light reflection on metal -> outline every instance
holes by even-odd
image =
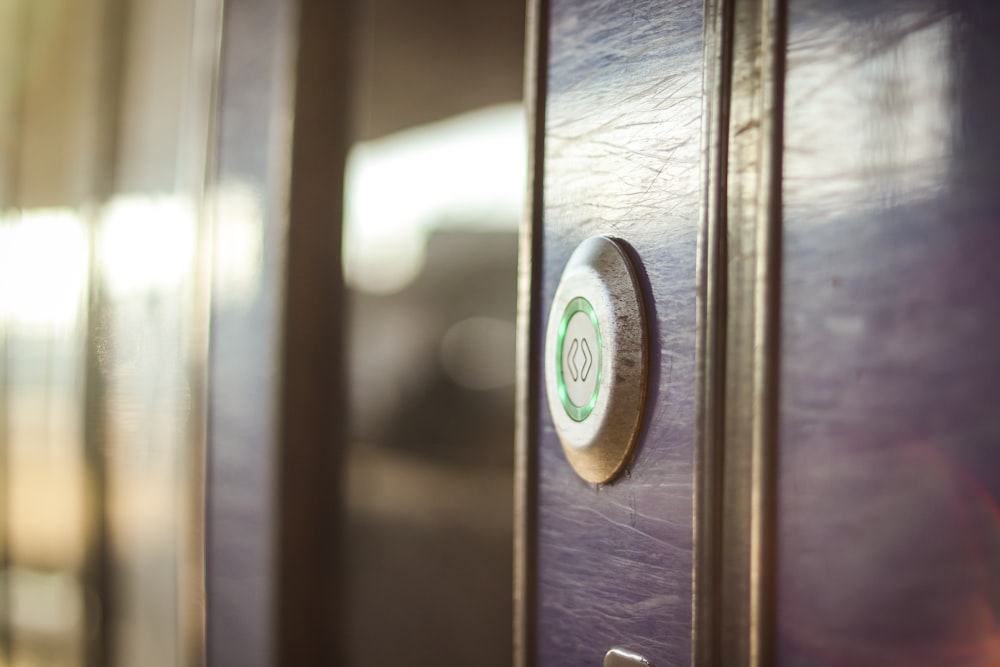
[[[84,645],[85,585],[80,574],[85,559],[86,533],[82,445],[83,334],[90,248],[82,215],[70,208],[42,208],[9,212],[0,222],[0,404],[0,441],[2,464],[3,557],[0,586],[4,587],[1,622],[7,655],[13,665],[24,665],[44,654],[56,664],[71,664]]]
[[[604,667],[650,667],[650,663],[640,655],[627,650],[615,648],[610,650],[605,656],[603,663]]]
[[[0,318],[13,330],[34,332],[39,335],[64,331],[75,324],[79,316],[88,270],[88,246],[85,227],[76,212],[70,209],[40,209],[14,213],[0,227]]]
[[[195,216],[192,204],[183,197],[175,196],[152,197],[126,196],[114,199],[109,205],[99,232],[98,247],[100,266],[106,285],[114,296],[168,289],[180,285],[190,274],[194,258],[196,237]]]
[[[217,0],[35,2],[22,0],[0,6],[0,58],[0,366],[0,652],[0,665],[142,664],[147,666],[199,664],[202,549],[203,366],[207,336],[207,227],[201,216],[202,179],[211,142],[207,139],[217,46]]]
[[[929,201],[936,197],[947,176],[948,158],[956,136],[956,126],[949,114],[953,72],[947,70],[954,44],[949,21],[927,21],[925,6],[893,16],[891,30],[897,33],[890,47],[872,41],[851,22],[823,26],[823,32],[797,38],[808,42],[808,57],[799,57],[789,76],[787,107],[837,109],[839,113],[825,113],[812,123],[791,123],[785,140],[793,159],[810,164],[808,172],[798,171],[788,176],[795,187],[807,187],[811,194],[809,210],[799,211],[796,201],[789,202],[788,214],[819,223],[825,220],[818,210],[843,215],[849,212],[844,206],[851,192],[862,191],[867,196],[853,199],[857,208],[879,207],[885,194],[877,190],[890,183],[897,203]],[[892,124],[875,124],[870,115],[870,108],[893,108]],[[846,53],[857,53],[858,66],[845,67],[844,61]],[[808,146],[808,152],[797,149]]]
[[[66,571],[43,572],[20,568],[12,568],[7,572],[12,614],[6,621],[25,632],[58,641],[69,633],[78,632],[82,624],[83,604],[79,581]]]
[[[264,221],[262,194],[247,183],[236,182],[219,185],[210,195],[207,207],[213,218],[214,235],[213,246],[213,292],[216,306],[223,305],[247,306],[258,296],[262,273]]]

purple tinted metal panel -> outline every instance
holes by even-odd
[[[610,485],[596,488],[577,477],[563,456],[540,384],[534,388],[539,404],[536,570],[537,663],[544,666],[598,664],[611,646],[624,646],[647,657],[658,667],[690,664],[692,613],[692,505],[695,420],[696,252],[700,201],[699,145],[701,136],[703,11],[701,0],[664,3],[640,0],[552,0],[550,14],[540,313],[546,318],[562,269],[575,247],[589,235],[606,234],[626,240],[644,267],[652,331],[651,392],[639,450],[626,475]]]
[[[996,2],[791,0],[786,105],[778,546],[778,663],[791,666],[1000,665],[1000,370],[1000,92],[1000,6]]]

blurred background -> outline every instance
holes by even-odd
[[[526,124],[521,103],[525,7],[523,0],[464,2],[460,0],[379,0],[359,6],[354,127],[357,139],[347,156],[344,261],[348,299],[347,368],[350,423],[347,489],[347,663],[357,665],[512,664],[514,364],[517,234],[526,184]]]
[[[352,0],[1,0],[0,5],[0,666],[82,665],[511,664],[514,328],[518,226],[526,183],[526,127],[521,101],[525,7],[521,0]]]

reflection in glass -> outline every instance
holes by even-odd
[[[349,161],[344,261],[350,300],[348,345],[351,439],[348,461],[348,657],[351,665],[410,664],[509,664],[511,603],[514,340],[517,228],[522,209],[526,151],[523,112],[518,104],[480,111],[356,146]]]
[[[518,103],[492,107],[357,145],[350,153],[345,187],[346,207],[344,263],[347,281],[350,287],[372,293],[397,293],[415,279],[423,267],[428,233],[437,228],[514,230],[521,213],[526,164],[526,134],[522,108]]]

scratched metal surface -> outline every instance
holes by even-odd
[[[830,665],[1000,665],[1000,342],[1000,111],[1000,4],[967,0],[791,0],[786,103],[785,193],[779,488],[778,664],[799,666]]]
[[[561,271],[574,248],[589,235],[610,234],[627,240],[645,265],[653,324],[650,406],[637,455],[626,476],[606,487],[589,486],[574,474],[562,454],[540,383],[534,390],[539,399],[537,555],[537,662],[544,666],[598,664],[611,646],[622,646],[648,657],[656,667],[690,664],[695,353],[696,244],[700,199],[699,165],[703,13],[701,0],[660,3],[644,0],[552,0],[545,145],[541,310],[546,318]]]

